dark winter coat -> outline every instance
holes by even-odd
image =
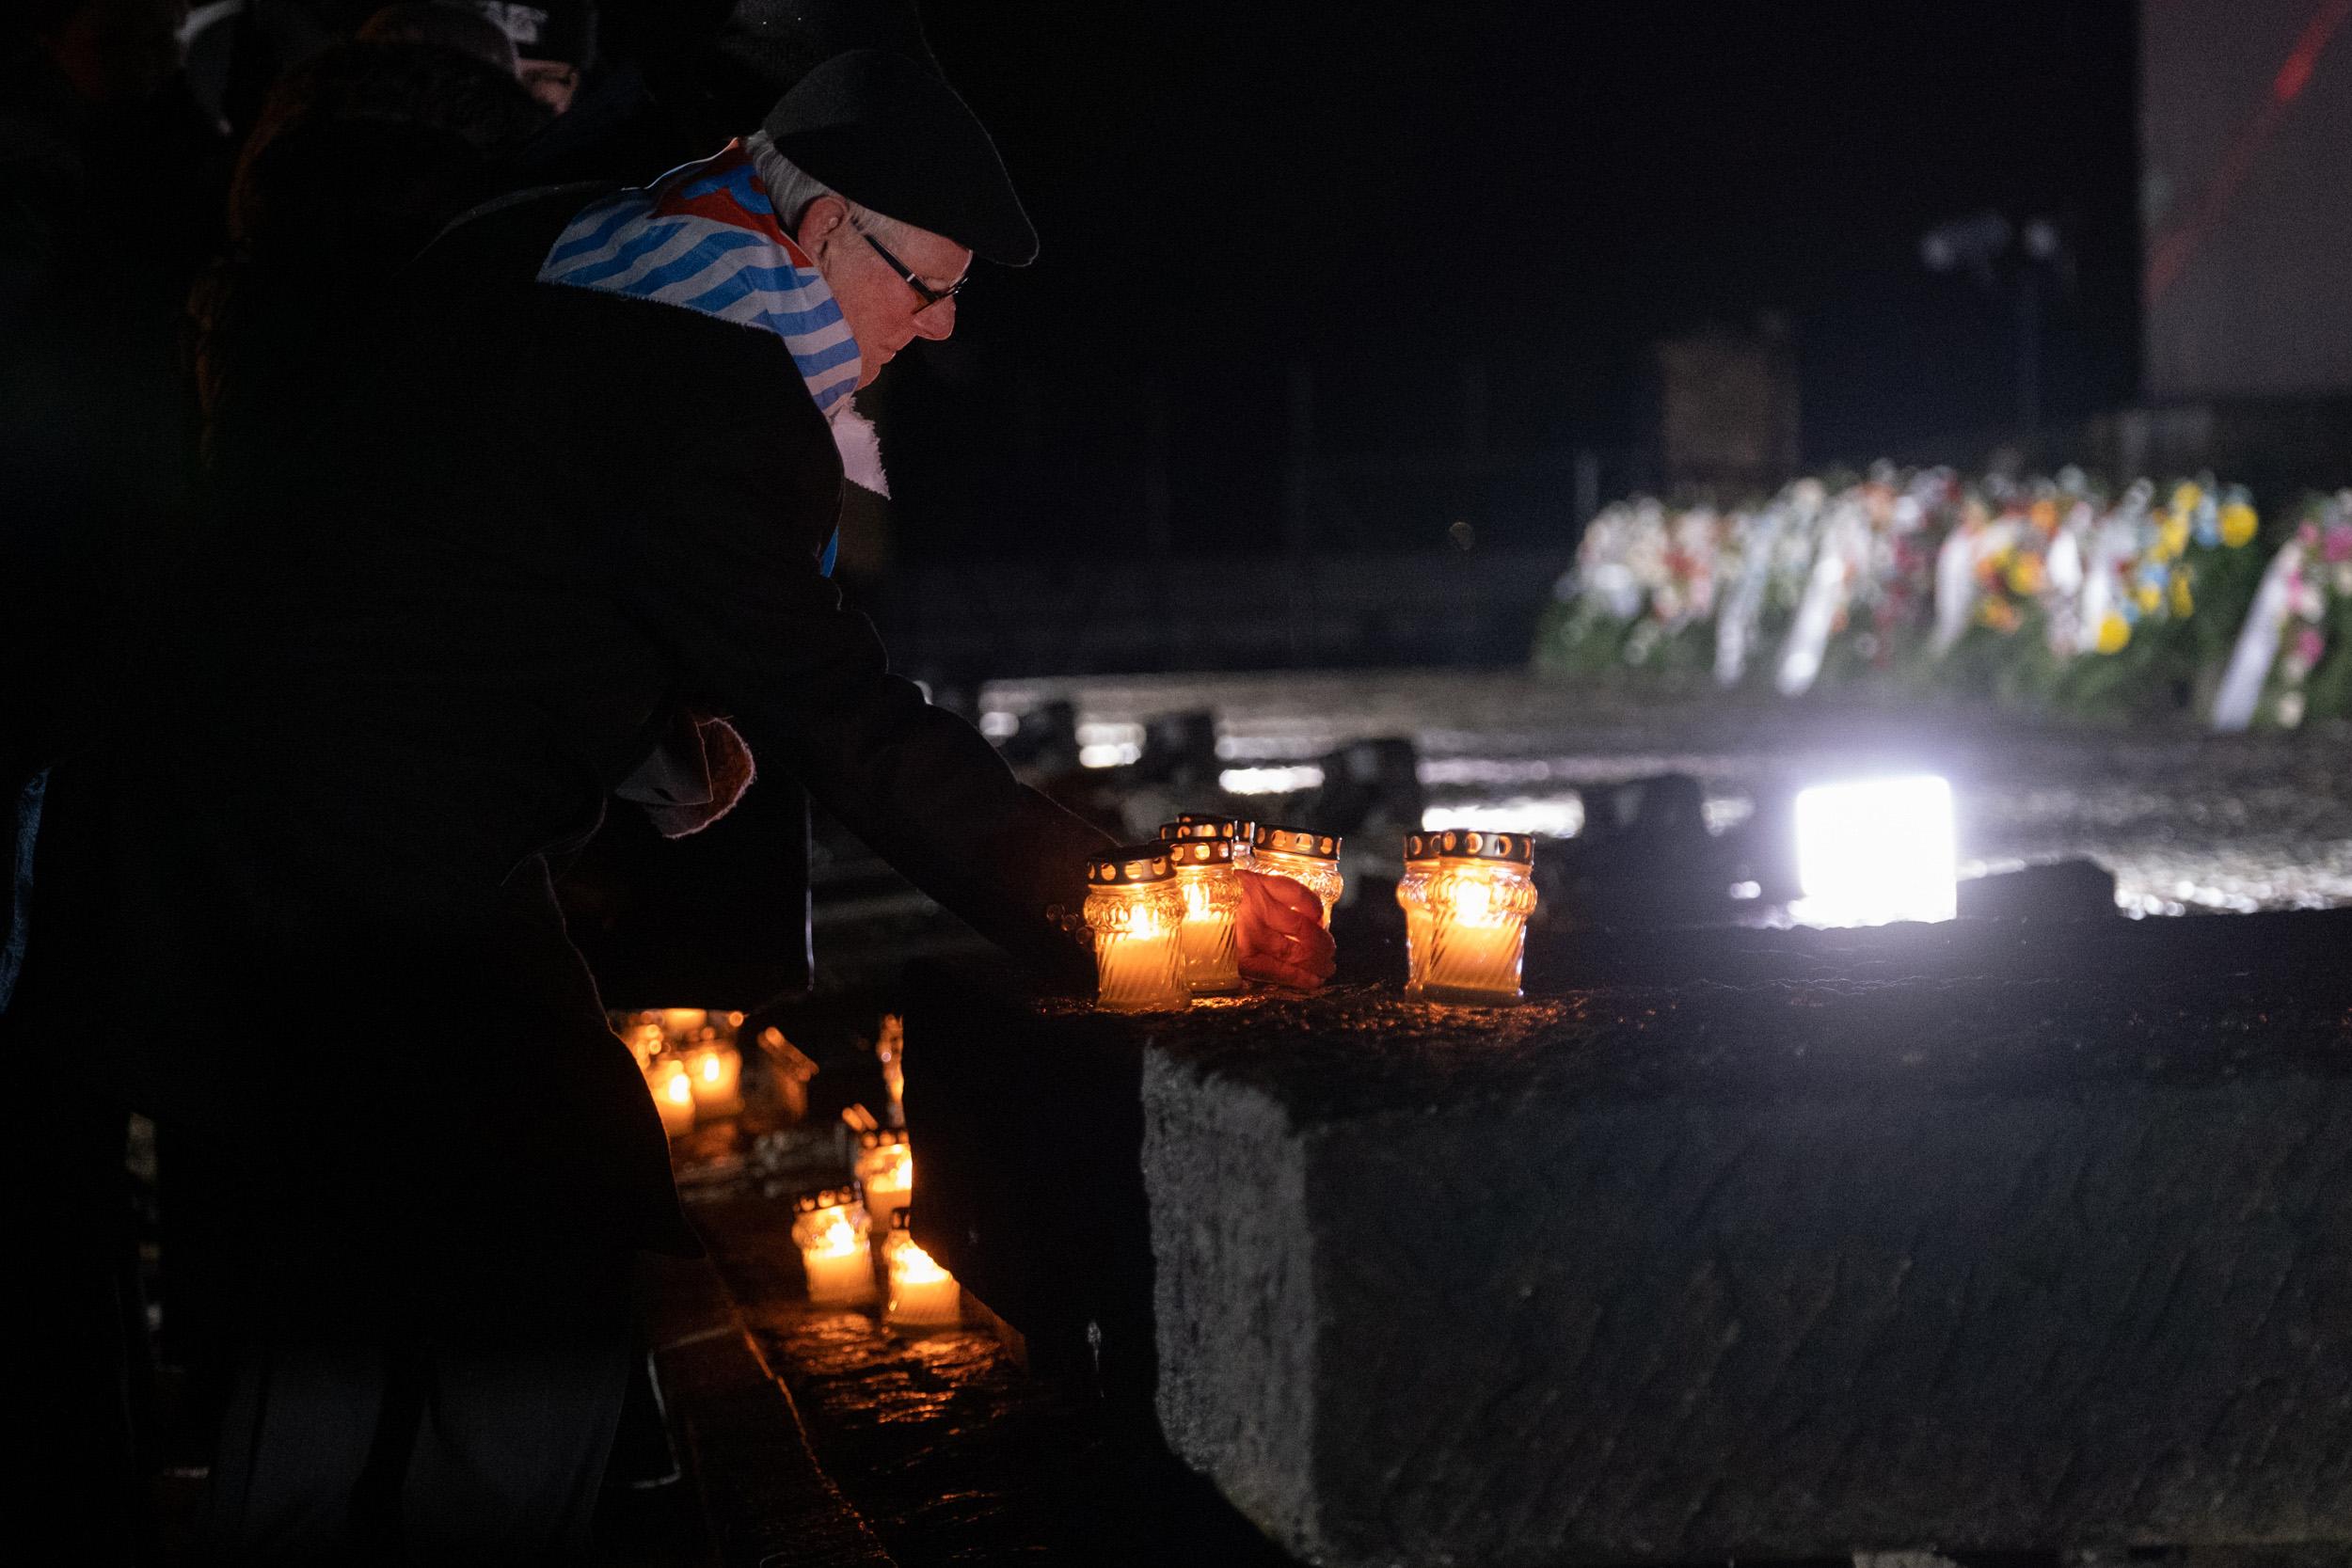
[[[1016,782],[978,734],[890,673],[873,630],[815,569],[838,509],[842,471],[826,428],[779,340],[676,308],[531,281],[539,260],[585,193],[526,198],[460,226],[420,261],[365,391],[302,464],[299,506],[241,517],[208,575],[182,592],[117,747],[59,770],[50,802],[58,856],[46,886],[78,889],[35,943],[24,984],[50,1010],[106,1001],[108,1024],[84,1033],[138,1107],[217,1131],[232,1129],[257,1200],[291,1227],[401,1225],[494,1243],[517,1227],[660,1245],[685,1245],[655,1111],[556,912],[545,857],[594,832],[611,792],[689,712],[731,715],[771,783],[798,783],[931,895],[1012,952],[1048,966],[1084,958],[1044,911],[1083,897],[1083,861],[1102,837]]]

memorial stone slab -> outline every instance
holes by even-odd
[[[1852,1550],[2352,1543],[2352,920],[2312,915],[2090,925],[2053,937],[1984,923],[1859,933],[1729,932],[1535,944],[1529,964],[1532,1001],[1498,1010],[1424,1005],[1374,985],[1120,1019],[1000,990],[974,970],[931,969],[914,981],[908,1037],[923,1065],[907,1100],[918,1157],[917,1237],[1031,1341],[1153,1414],[1168,1444],[1287,1550],[1313,1563],[1521,1565],[1800,1557]]]

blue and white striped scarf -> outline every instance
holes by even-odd
[[[855,413],[851,399],[860,372],[859,346],[819,270],[783,230],[750,151],[739,140],[712,158],[675,169],[648,187],[626,189],[595,202],[578,214],[554,243],[537,276],[538,281],[596,290],[666,304],[771,333],[786,344],[814,402],[830,422],[850,480],[887,495],[871,427]],[[823,568],[830,574],[834,549],[828,545]]]

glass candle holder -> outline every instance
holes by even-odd
[[[1231,845],[1245,832],[1242,823],[1234,817],[1214,814],[1184,812],[1170,821],[1161,823],[1157,834],[1164,844],[1190,840],[1223,840]]]
[[[821,1189],[796,1196],[792,1238],[802,1254],[811,1301],[828,1305],[849,1305],[871,1300],[875,1293],[873,1261],[869,1244],[869,1217],[851,1188]]]
[[[1437,835],[1416,833],[1406,836],[1404,873],[1397,889],[1397,900],[1405,914],[1408,973],[1406,990],[1417,993],[1422,986],[1429,950],[1431,925],[1430,892],[1438,863],[1433,847]]]
[[[1481,1004],[1509,1003],[1520,997],[1526,921],[1537,903],[1532,874],[1533,840],[1528,835],[1458,830],[1407,836],[1406,860],[1424,859],[1429,863],[1422,896],[1426,903],[1425,958],[1418,949],[1408,960],[1408,991],[1433,999]],[[1408,918],[1408,943],[1414,937]]]
[[[893,1325],[904,1327],[950,1327],[961,1323],[961,1286],[914,1242],[910,1232],[911,1210],[902,1209],[894,1214],[883,1253],[888,1283],[885,1320]]]
[[[1184,975],[1182,938],[1185,900],[1165,845],[1136,846],[1089,860],[1089,891],[1083,913],[1093,938],[1099,982],[1099,1006],[1107,1010],[1134,1012],[1180,1009],[1189,1005],[1190,993]]]
[[[674,1054],[656,1058],[647,1070],[647,1078],[665,1132],[673,1138],[691,1131],[695,1123],[696,1107],[691,1078],[683,1060]]]
[[[859,1134],[860,1151],[853,1168],[868,1213],[876,1227],[887,1228],[895,1212],[905,1207],[911,1197],[913,1176],[912,1155],[904,1132],[894,1129],[881,1129]]]
[[[1230,838],[1212,836],[1182,837],[1166,843],[1184,898],[1184,921],[1181,939],[1186,981],[1193,994],[1231,994],[1243,989],[1238,963],[1237,927],[1242,897]]]
[[[688,1070],[694,1104],[704,1114],[722,1117],[739,1114],[743,1108],[741,1090],[741,1057],[737,1046],[715,1039],[701,1040],[681,1053],[681,1059]]]
[[[1316,895],[1323,907],[1323,925],[1327,928],[1334,910],[1345,887],[1340,866],[1341,836],[1259,822],[1252,827],[1252,853],[1245,869],[1252,873],[1290,878]]]

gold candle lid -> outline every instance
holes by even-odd
[[[796,1213],[806,1213],[831,1208],[850,1206],[859,1201],[857,1190],[852,1186],[837,1186],[803,1191],[793,1197],[793,1207]]]
[[[1254,848],[1327,860],[1338,861],[1343,839],[1338,835],[1320,833],[1310,830],[1261,823],[1253,825],[1250,837]]]
[[[1407,862],[1435,859],[1473,860],[1532,864],[1534,841],[1531,834],[1453,829],[1406,834],[1405,840],[1405,858]]]
[[[1233,855],[1233,845],[1229,838],[1197,838],[1172,842],[1168,845],[1170,859],[1179,870],[1207,866],[1231,866]]]
[[[1167,844],[1154,844],[1125,847],[1089,858],[1088,864],[1088,881],[1094,886],[1147,885],[1172,879],[1174,873]]]
[[[1192,840],[1221,840],[1229,842],[1246,835],[1238,819],[1228,816],[1184,812],[1171,821],[1162,823],[1157,831],[1163,842]]]

